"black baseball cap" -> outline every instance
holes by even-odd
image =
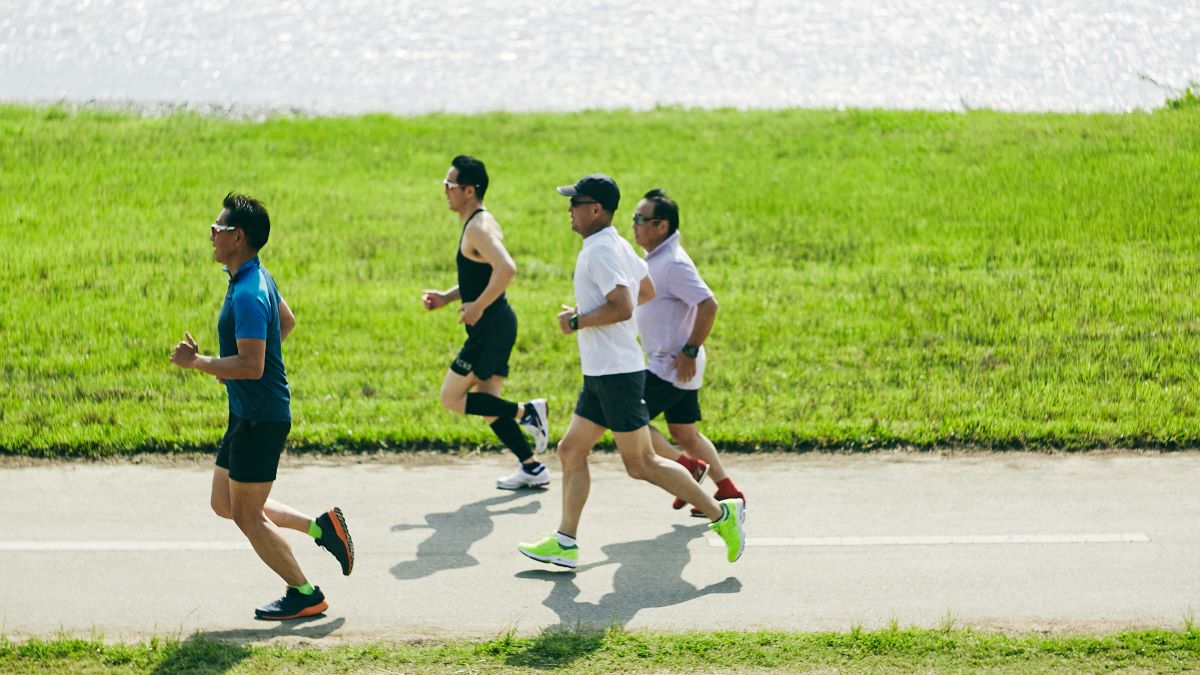
[[[573,185],[561,186],[557,188],[558,193],[568,197],[579,196],[585,196],[594,199],[609,213],[614,213],[619,205],[620,193],[616,183],[610,176],[603,174],[591,174],[582,178]]]

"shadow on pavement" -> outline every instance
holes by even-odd
[[[537,513],[542,505],[540,501],[527,502],[507,509],[494,510],[490,507],[500,506],[533,495],[542,495],[544,491],[522,491],[510,492],[494,497],[463,505],[456,511],[445,513],[433,513],[425,515],[426,525],[399,524],[392,527],[390,531],[397,532],[419,529],[432,529],[432,534],[418,546],[416,559],[402,562],[391,568],[391,573],[398,579],[416,579],[429,576],[439,571],[471,567],[480,563],[468,553],[469,548],[492,532],[494,528],[492,518],[501,515]]]
[[[293,637],[314,640],[326,637],[342,627],[346,620],[340,617],[324,623],[313,624],[328,619],[324,614],[279,622],[269,628],[196,632],[176,646],[166,648],[173,650],[152,672],[156,674],[205,672],[210,673],[227,672],[252,654],[249,645],[279,638]]]
[[[559,625],[546,628],[528,649],[508,658],[508,665],[538,668],[555,667],[567,664],[602,645],[604,631],[612,626],[624,627],[641,609],[672,606],[714,593],[739,593],[742,583],[733,576],[700,589],[682,579],[682,573],[690,559],[687,543],[702,535],[708,528],[702,524],[687,526],[674,524],[671,531],[652,539],[607,545],[601,548],[607,559],[578,567],[575,571],[530,570],[518,573],[516,578],[546,581],[552,584],[550,594],[542,603],[558,615]],[[613,590],[594,603],[575,601],[581,591],[575,582],[575,573],[612,564],[619,565],[613,577]]]

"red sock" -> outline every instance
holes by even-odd
[[[680,454],[676,461],[689,471],[693,471],[695,464],[695,460],[689,456],[685,454]]]
[[[716,495],[716,499],[740,498],[744,499],[744,495],[740,492],[729,477],[717,482],[718,489]]]

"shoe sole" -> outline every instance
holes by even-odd
[[[544,452],[548,446],[549,425],[548,420],[548,402],[543,400],[539,406],[536,402],[534,407],[543,425],[530,430],[535,440],[535,452],[540,453]]]
[[[294,614],[283,616],[262,614],[256,611],[256,618],[263,620],[277,620],[279,621],[312,616],[323,613],[328,607],[328,602],[324,600],[318,604],[305,608],[299,612]]]
[[[577,566],[577,561],[557,556],[542,556],[533,554],[518,547],[518,551],[530,559],[546,564],[551,564],[570,569],[575,569]]]
[[[736,563],[742,556],[746,547],[746,537],[744,529],[745,513],[744,501],[741,499],[735,499],[736,505],[737,528],[740,540],[740,545],[737,554],[729,563]]]
[[[335,507],[327,512],[331,519],[335,534],[342,543],[346,550],[348,555],[348,564],[343,571],[343,576],[348,576],[352,573],[355,556],[354,548],[352,539],[349,534],[348,527],[345,522],[345,518],[339,507]]]
[[[524,489],[544,489],[550,485],[550,481],[548,480],[542,483],[529,484],[511,485],[505,485],[497,484],[497,489],[513,491]]]

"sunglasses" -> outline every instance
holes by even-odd
[[[462,184],[451,181],[448,179],[444,179],[443,183],[446,189],[463,188],[461,187],[471,186],[468,184]]]
[[[226,225],[221,225],[217,223],[210,224],[212,234],[215,235],[221,232],[231,231],[238,228],[234,226]]]
[[[640,214],[634,213],[632,217],[632,221],[634,225],[640,225],[651,222],[657,220],[663,220],[660,218],[650,217],[644,216]]]
[[[570,207],[575,208],[583,205],[594,204],[599,204],[599,202],[594,200],[580,200],[573,197],[570,201]]]

